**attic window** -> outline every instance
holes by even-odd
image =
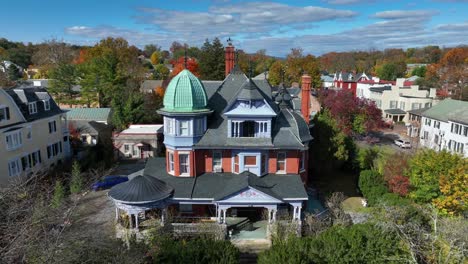
[[[9,108],[7,107],[0,107],[0,122],[4,121],[5,120],[9,120],[10,118]]]
[[[29,114],[36,114],[37,112],[37,106],[36,102],[33,102],[28,104]]]
[[[50,101],[48,98],[47,100],[43,100],[44,105],[44,109],[45,111],[49,111],[50,109]]]

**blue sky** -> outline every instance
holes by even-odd
[[[279,1],[193,0],[164,0],[126,0],[84,0],[71,2],[63,0],[24,0],[20,1],[9,1],[7,5],[2,5],[2,21],[8,21],[0,29],[0,36],[11,40],[36,43],[52,38],[57,38],[72,43],[92,45],[102,38],[109,36],[125,38],[132,44],[142,47],[146,44],[157,44],[167,49],[174,40],[198,46],[207,38],[220,37],[223,41],[229,37],[233,38],[236,47],[252,52],[261,49],[266,49],[268,54],[278,56],[288,54],[291,48],[300,47],[306,52],[318,55],[332,51],[341,51],[415,47],[428,45],[455,46],[468,43],[468,0],[416,0],[412,1],[388,0],[329,0],[309,1],[301,0]]]

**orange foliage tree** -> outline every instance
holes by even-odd
[[[164,97],[165,89],[161,86],[157,86],[155,89],[155,91],[156,95],[157,95],[162,98]]]
[[[171,73],[171,77],[175,76],[182,71],[185,67],[185,59],[184,57],[180,57],[180,58],[174,61],[172,61],[173,67],[173,69]],[[196,59],[194,58],[188,57],[187,60],[187,69],[193,74],[198,77],[200,76],[199,69],[199,65]]]

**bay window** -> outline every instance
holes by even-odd
[[[279,152],[277,155],[277,173],[285,173],[286,171],[286,153],[284,152]]]
[[[180,121],[179,122],[179,136],[189,136],[189,127],[190,121],[186,120],[182,120]]]
[[[179,165],[180,175],[183,175],[188,176],[190,172],[189,159],[189,154],[179,154]]]

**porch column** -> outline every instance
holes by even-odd
[[[129,218],[130,228],[131,230],[133,227],[133,215],[128,213]]]
[[[272,221],[272,209],[268,208],[267,207],[268,213],[268,223],[271,223]]]
[[[217,210],[217,215],[216,215],[218,223],[221,223],[221,215],[222,211],[219,207]]]
[[[226,224],[226,213],[227,209],[223,209],[223,224]]]
[[[277,209],[274,209],[273,212],[273,222],[276,222],[277,213]]]
[[[115,212],[116,212],[115,219],[117,222],[119,219],[119,209],[117,206]]]
[[[139,225],[138,212],[137,214],[136,212],[135,217],[135,227],[138,231]]]
[[[299,206],[298,209],[298,213],[297,220],[299,220],[300,222],[301,218],[301,212],[302,206]]]
[[[294,207],[293,214],[293,220],[296,220],[297,218],[297,216],[298,206],[294,206],[293,209]]]
[[[161,225],[164,226],[166,222],[166,218],[167,210],[166,208],[163,208],[161,212]]]

